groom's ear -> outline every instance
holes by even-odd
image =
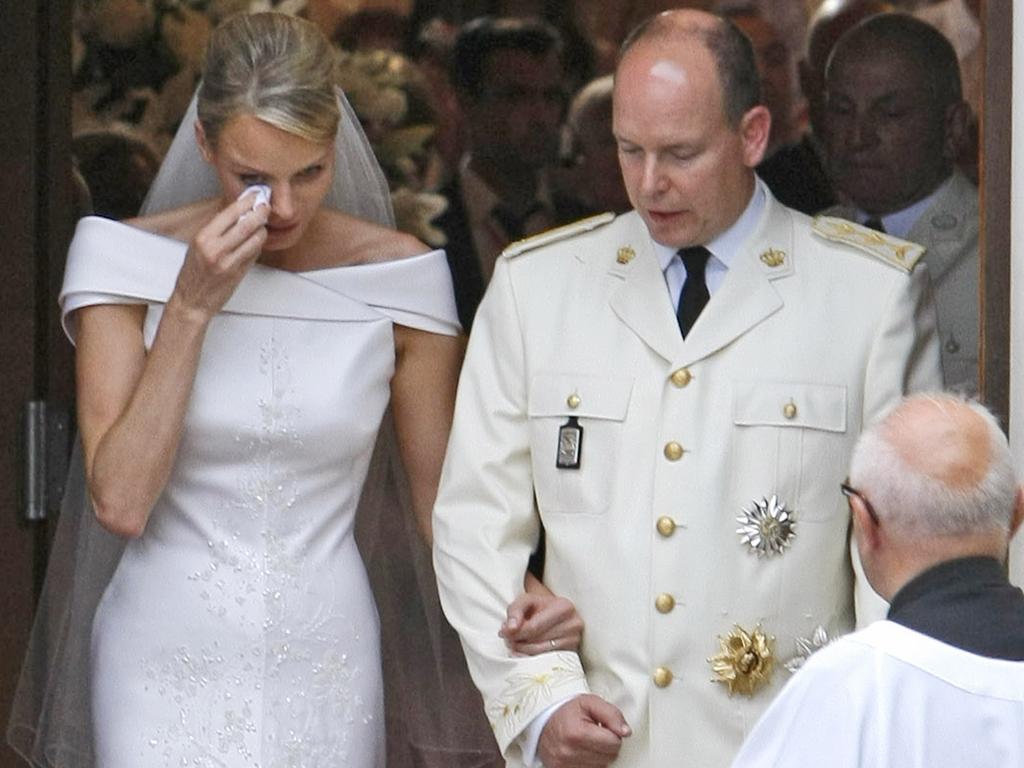
[[[194,124],[195,135],[197,143],[203,158],[207,163],[211,163],[212,152],[202,123],[197,119]]]

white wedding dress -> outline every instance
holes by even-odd
[[[255,265],[208,329],[173,471],[141,537],[130,542],[98,607],[92,631],[92,715],[98,768],[327,768],[384,766],[385,756],[381,669],[377,614],[353,533],[355,511],[389,395],[389,381],[394,370],[393,322],[447,335],[458,330],[447,265],[440,251],[408,259],[294,274]],[[68,261],[61,306],[72,338],[75,309],[94,304],[145,303],[149,305],[143,332],[148,349],[185,254],[185,244],[92,216],[80,222]]]

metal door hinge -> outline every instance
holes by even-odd
[[[46,401],[34,400],[26,404],[24,423],[24,449],[25,463],[23,516],[26,522],[38,522],[58,513],[63,495],[68,466],[70,443],[70,414],[68,408],[51,406]]]

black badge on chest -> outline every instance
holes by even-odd
[[[563,469],[578,470],[581,465],[581,458],[583,434],[583,428],[579,423],[577,417],[571,416],[566,423],[559,428],[556,458],[556,468]]]

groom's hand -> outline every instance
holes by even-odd
[[[623,739],[631,735],[631,731],[622,714],[616,707],[593,694],[584,694],[574,698],[557,709],[545,725],[538,744],[538,754],[545,768],[574,768],[578,766],[595,766],[602,768],[612,763],[618,755]]]

